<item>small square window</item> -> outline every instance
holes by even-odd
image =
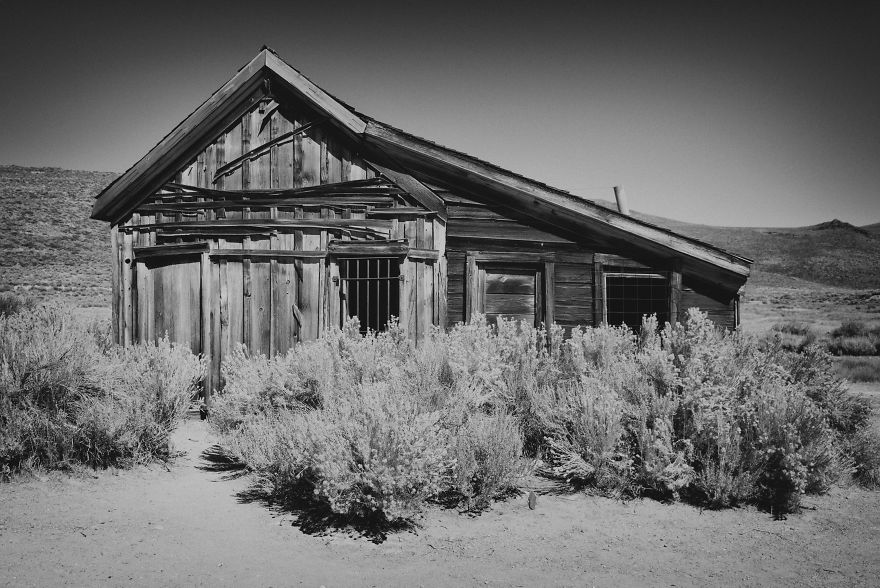
[[[624,324],[636,331],[640,330],[643,316],[656,314],[659,326],[665,324],[669,319],[669,304],[668,281],[664,276],[658,274],[640,273],[606,273],[604,277],[605,281],[605,322],[615,326]]]
[[[343,314],[349,317],[358,317],[361,333],[384,331],[392,318],[399,316],[400,261],[395,258],[350,258],[339,260]]]

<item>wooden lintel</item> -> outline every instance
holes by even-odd
[[[324,250],[310,251],[277,250],[257,249],[216,249],[210,251],[210,258],[247,258],[270,259],[321,259],[327,256],[328,251]]]
[[[525,263],[534,264],[546,262],[551,262],[556,260],[556,254],[552,252],[545,253],[537,252],[523,252],[515,251],[507,252],[485,251],[468,251],[468,259],[473,258],[475,262],[484,262]]]
[[[208,250],[208,242],[197,242],[195,243],[169,244],[165,245],[133,247],[133,256],[135,260],[143,260],[153,258],[173,256],[198,255]]]
[[[195,239],[234,237],[270,237],[274,231],[269,230],[238,228],[226,229],[219,228],[207,230],[183,231],[172,231],[164,232],[158,229],[155,234],[157,240],[197,238]]]
[[[406,240],[400,240],[398,241],[330,241],[328,245],[328,251],[332,254],[338,257],[405,257],[410,249]]]
[[[431,261],[439,260],[440,256],[439,250],[432,249],[410,248],[407,254],[408,259]]]

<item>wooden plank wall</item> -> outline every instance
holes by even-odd
[[[721,301],[709,295],[695,290],[696,284],[690,284],[685,280],[681,290],[681,302],[678,314],[678,321],[686,321],[687,309],[695,307],[707,313],[709,319],[724,328],[733,329],[737,327],[736,306],[736,300]]]
[[[439,192],[447,206],[448,215],[446,257],[446,317],[443,323],[448,327],[465,320],[468,315],[467,300],[468,281],[467,260],[468,252],[479,251],[511,254],[511,264],[518,259],[517,254],[540,255],[545,258],[534,263],[544,282],[541,294],[544,316],[569,329],[575,325],[590,325],[593,321],[592,296],[592,247],[587,243],[579,244],[562,236],[551,233],[548,229],[533,227],[523,221],[509,218],[494,208],[477,202],[471,198],[447,190]],[[484,301],[475,301],[476,306],[483,307]],[[475,269],[475,276],[482,275],[481,270]],[[491,314],[492,308],[482,308]]]
[[[297,340],[310,340],[340,323],[339,268],[326,254],[330,240],[407,239],[411,248],[430,250],[445,246],[445,224],[432,213],[422,210],[406,193],[360,198],[355,195],[297,198],[270,205],[240,205],[249,190],[288,190],[378,178],[376,173],[351,144],[304,107],[278,104],[267,96],[195,156],[171,181],[200,188],[238,193],[228,207],[219,206],[222,196],[205,193],[170,196],[163,190],[112,231],[114,332],[121,343],[153,340],[167,330],[172,340],[189,342],[195,350],[211,356],[210,382],[216,387],[220,382],[220,362],[240,342],[254,353],[284,353]],[[445,310],[438,288],[442,263],[429,257],[402,261],[401,320],[414,338],[428,332]],[[205,254],[131,262],[135,248],[190,243],[206,243]],[[265,221],[265,226],[225,228],[224,223]],[[191,230],[170,224],[206,221]],[[324,226],[285,226],[300,219]],[[303,255],[263,256],[273,251]],[[399,216],[386,209],[399,207],[405,212]]]
[[[572,256],[563,261],[557,261],[554,265],[555,302],[554,315],[555,322],[564,327],[569,331],[576,326],[590,326],[594,325],[593,302],[593,277],[592,254],[585,252],[581,261]]]
[[[510,218],[492,207],[475,201],[470,198],[444,190],[439,192],[447,207],[448,219],[447,240],[476,240],[503,241],[511,243],[521,243],[526,247],[537,244],[560,246],[565,249],[574,245],[573,241],[548,231],[532,226],[528,223]]]
[[[468,280],[467,255],[469,251],[486,251],[511,254],[510,263],[515,265],[519,258],[516,254],[538,254],[543,259],[535,264],[536,270],[540,272],[544,282],[540,293],[545,317],[569,330],[576,325],[589,326],[593,324],[593,281],[592,252],[588,250],[557,252],[525,247],[510,248],[470,240],[466,242],[454,241],[447,246],[447,265],[446,278],[447,314],[444,323],[448,328],[467,319],[467,286]],[[475,303],[485,312],[491,314],[494,309],[485,307],[485,301]],[[482,275],[477,268],[475,275]]]

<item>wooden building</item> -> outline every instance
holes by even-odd
[[[435,325],[448,326],[478,313],[572,326],[608,322],[638,324],[642,314],[656,312],[661,320],[677,321],[689,306],[702,308],[719,324],[732,328],[738,323],[738,292],[749,274],[749,260],[639,220],[376,121],[330,96],[268,49],[264,49],[148,153],[97,196],[92,217],[111,223],[113,328],[116,341],[126,344],[154,339],[164,333],[211,358],[208,390],[218,385],[220,363],[238,341],[263,354],[283,353],[297,341],[314,339],[349,316],[359,316],[364,328],[380,329],[395,315],[414,339]]]

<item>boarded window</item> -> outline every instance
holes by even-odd
[[[542,273],[537,267],[517,266],[506,264],[479,264],[475,283],[475,310],[484,314],[490,323],[496,322],[499,316],[518,321],[524,321],[534,325],[539,325],[543,319],[542,288]]]
[[[605,321],[612,326],[624,324],[635,330],[640,329],[643,316],[656,314],[660,326],[669,320],[669,290],[667,278],[659,274],[639,273],[605,273]]]
[[[359,319],[361,332],[385,330],[390,319],[399,316],[400,261],[395,258],[355,258],[339,260],[343,314],[348,317],[355,317]]]

